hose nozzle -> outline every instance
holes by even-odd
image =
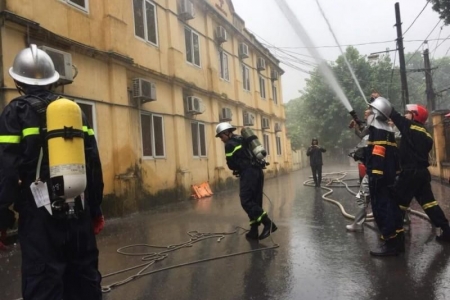
[[[360,128],[362,128],[364,124],[364,122],[359,119],[355,111],[353,110],[348,113],[352,116],[353,119]]]

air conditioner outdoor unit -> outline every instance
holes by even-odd
[[[244,114],[244,126],[253,126],[254,124],[255,117],[252,113],[246,112]]]
[[[186,99],[187,103],[186,104],[187,113],[194,114],[200,114],[204,112],[204,108],[203,104],[202,99],[199,98],[194,96],[188,96]]]
[[[264,58],[259,57],[257,61],[257,69],[260,70],[265,70],[266,68],[266,66]]]
[[[147,80],[140,78],[137,78],[133,79],[133,98],[137,99],[141,101],[141,103],[144,103],[157,100],[156,99],[156,85],[153,83]]]
[[[51,58],[54,64],[56,70],[60,75],[60,79],[59,77],[58,83],[65,84],[69,84],[73,82],[72,57],[70,53],[62,51],[52,48],[45,46],[40,46],[39,48],[48,54]]]
[[[216,32],[216,37],[219,44],[220,42],[220,44],[227,41],[227,33],[226,29],[222,26],[218,26]]]
[[[270,75],[272,81],[274,81],[278,80],[278,72],[275,70],[271,70],[271,75],[270,73],[271,77]]]
[[[248,58],[249,56],[249,52],[248,45],[244,43],[240,43],[239,46],[238,53],[239,51],[239,57],[242,58]]]
[[[281,125],[279,123],[275,123],[275,132],[281,132],[282,130],[281,129]]]
[[[193,19],[195,16],[195,12],[193,3],[189,0],[179,0],[181,1],[180,5],[180,9],[179,14],[180,18],[181,18],[186,21],[187,20]]]
[[[232,119],[232,113],[230,108],[222,108],[220,116],[220,120],[223,121],[231,121]]]
[[[270,127],[270,122],[268,118],[263,117],[262,120],[262,129],[269,129]]]

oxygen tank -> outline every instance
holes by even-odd
[[[73,101],[64,98],[53,101],[48,105],[46,114],[47,122],[47,133],[50,176],[51,185],[54,196],[69,205],[69,213],[73,210],[75,199],[83,193],[87,184],[85,163],[84,138],[81,108]],[[84,208],[84,202],[82,199],[82,204]],[[53,202],[51,207],[55,208]]]
[[[264,160],[267,154],[267,153],[263,146],[258,139],[258,138],[254,133],[251,128],[245,127],[241,130],[241,134],[245,141],[250,145],[250,149],[255,157],[260,160]]]

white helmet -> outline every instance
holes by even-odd
[[[386,99],[382,97],[379,97],[369,104],[371,107],[375,109],[375,117],[377,117],[381,115],[387,119],[389,119],[392,111],[392,107],[390,102]]]
[[[215,137],[219,137],[219,134],[226,130],[235,131],[236,129],[237,128],[231,125],[232,124],[225,122],[221,122],[223,123],[219,123],[216,127],[216,133]]]
[[[13,65],[9,70],[10,76],[17,81],[25,84],[39,86],[43,86],[51,84],[55,82],[59,79],[59,74],[55,69],[53,62],[49,55],[45,51],[38,49],[35,44],[31,44],[29,48],[25,48],[17,54],[14,60]]]

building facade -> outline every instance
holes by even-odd
[[[235,12],[231,1],[213,0],[1,0],[1,69],[3,87],[0,101],[3,106],[18,95],[8,71],[17,52],[32,43],[36,44],[53,58],[56,67],[62,77],[55,91],[77,101],[92,123],[98,142],[104,171],[105,191],[104,209],[108,215],[121,215],[148,208],[155,204],[189,198],[192,184],[208,181],[214,190],[225,189],[236,181],[226,166],[223,144],[215,137],[215,127],[219,122],[227,121],[239,128],[250,125],[268,151],[267,177],[276,176],[292,169],[290,146],[284,127],[285,118],[280,77],[283,73],[278,61],[245,27],[245,23]]]

